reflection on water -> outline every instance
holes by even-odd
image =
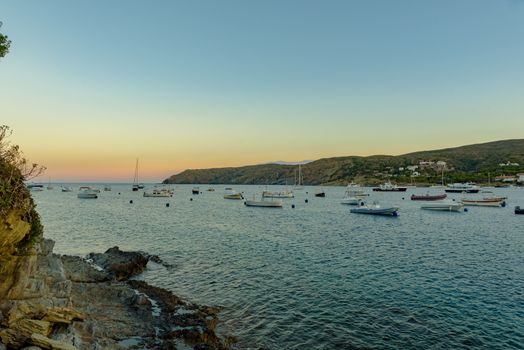
[[[273,349],[410,348],[473,348],[496,349],[521,348],[524,343],[524,216],[513,215],[514,205],[524,206],[524,189],[494,189],[495,194],[509,196],[507,209],[471,207],[467,213],[442,213],[419,210],[420,203],[409,201],[409,195],[427,190],[409,189],[407,193],[371,193],[371,199],[400,206],[400,217],[392,218],[350,214],[349,207],[339,204],[344,192],[342,187],[325,188],[327,198],[314,198],[314,187],[296,192],[296,199],[286,199],[284,209],[247,208],[239,201],[222,199],[224,186],[214,186],[217,190],[192,196],[190,185],[176,185],[174,198],[142,198],[142,192],[131,192],[130,185],[112,185],[112,192],[102,192],[97,200],[79,200],[75,192],[63,193],[58,189],[34,193],[45,227],[45,236],[55,240],[57,253],[84,254],[93,251],[101,252],[114,245],[129,250],[144,250],[158,255],[175,267],[169,270],[152,264],[141,278],[196,302],[223,307],[220,331],[239,337],[238,347],[261,347]],[[261,186],[232,186],[248,195],[261,190]]]

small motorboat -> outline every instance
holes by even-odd
[[[267,201],[269,200],[264,200],[264,197],[262,197],[262,200],[258,201],[254,199],[252,200],[247,200],[243,203],[247,206],[254,207],[278,208],[282,208],[283,204],[282,200],[273,200]]]
[[[361,203],[358,208],[354,208],[350,210],[351,213],[364,214],[377,215],[394,216],[398,216],[398,212],[399,208],[397,207],[383,207],[378,204],[376,202],[372,204],[365,204]]]
[[[479,187],[471,183],[454,183],[452,184],[448,184],[448,185],[445,190],[445,192],[450,193],[477,193],[481,190],[480,189]]]
[[[315,198],[316,197],[326,197],[326,194],[324,190],[322,189],[318,190],[314,193]]]
[[[516,206],[514,210],[515,214],[524,214],[524,208],[519,207],[521,206]]]
[[[65,186],[62,186],[61,189],[62,192],[73,192],[73,188]]]
[[[392,182],[387,182],[377,187],[373,188],[373,191],[384,192],[405,192],[407,189],[407,187],[400,187],[390,183]]]
[[[490,198],[486,199],[471,199],[473,200],[466,199],[462,199],[462,203],[467,206],[476,206],[495,207],[505,207],[506,204],[504,200],[500,200],[499,198],[495,198],[493,199]]]
[[[444,211],[455,212],[459,212],[463,209],[464,205],[460,202],[458,202],[446,200],[447,201],[436,201],[432,203],[422,204],[421,209],[425,210]]]
[[[111,191],[112,190],[111,186],[107,185],[104,186],[104,191]]]
[[[362,199],[357,197],[345,197],[341,200],[341,204],[350,205],[358,205],[361,203]]]
[[[172,197],[173,195],[172,191],[168,190],[170,189],[162,188],[156,188],[152,190],[154,191],[149,192],[144,190],[143,197],[159,197],[161,198]]]
[[[197,195],[200,193],[199,187],[194,187],[192,190],[192,194]]]
[[[242,194],[236,191],[231,188],[226,188],[225,191],[223,198],[226,199],[239,200],[243,199],[243,198]]]
[[[293,191],[289,190],[285,190],[281,191],[273,191],[275,192],[269,191],[264,191],[262,192],[262,196],[265,198],[294,198],[294,194]]]
[[[214,192],[215,190],[215,189],[211,187],[206,190],[209,192]]]
[[[346,188],[346,190],[343,199],[341,200],[341,204],[350,205],[359,205],[367,194],[362,191],[358,185],[351,183]]]
[[[87,199],[94,199],[98,198],[98,191],[93,189],[89,187],[84,186],[79,188],[81,189],[80,190],[77,196],[78,198]]]
[[[447,194],[443,193],[445,194],[435,195],[428,195],[430,194],[422,195],[416,195],[414,194],[410,196],[411,200],[430,201],[436,201],[445,199],[447,196]]]

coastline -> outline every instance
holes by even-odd
[[[235,342],[233,337],[221,339],[214,333],[218,320],[218,308],[195,304],[182,299],[167,290],[150,285],[146,282],[132,279],[143,271],[149,261],[162,262],[158,257],[141,252],[124,252],[115,247],[108,249],[105,253],[91,254],[86,258],[52,253],[54,241],[44,239],[34,245],[30,254],[26,254],[17,265],[24,268],[19,271],[6,298],[0,301],[0,336],[1,340],[0,349],[31,346],[35,349],[165,349],[187,348],[227,350]]]

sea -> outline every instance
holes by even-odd
[[[506,196],[505,208],[471,207],[461,212],[433,212],[420,209],[421,202],[409,200],[410,194],[443,193],[443,188],[410,188],[404,193],[380,193],[364,188],[370,195],[366,200],[399,207],[399,217],[383,217],[350,213],[350,206],[340,204],[345,187],[324,187],[326,198],[314,197],[317,186],[295,190],[295,199],[285,199],[282,209],[246,207],[241,200],[223,200],[224,187],[232,187],[249,199],[258,196],[267,186],[199,185],[200,194],[192,195],[193,185],[175,185],[173,198],[145,198],[142,191],[132,193],[130,184],[111,184],[111,191],[103,191],[103,184],[65,184],[74,187],[74,192],[61,192],[60,187],[33,193],[45,230],[45,237],[56,240],[55,253],[85,256],[90,252],[102,252],[115,245],[125,250],[140,250],[159,255],[171,268],[151,263],[139,278],[153,285],[165,288],[190,301],[221,308],[218,334],[236,336],[236,349],[524,349],[524,215],[514,215],[514,206],[524,207],[524,188],[484,188],[480,194],[448,194],[449,198],[459,200],[464,197]],[[90,185],[101,189],[98,199],[78,199],[77,194],[80,185]],[[269,186],[268,190],[282,190],[283,186]]]

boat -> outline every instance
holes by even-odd
[[[225,199],[229,199],[238,200],[243,199],[243,198],[242,194],[236,191],[231,188],[225,188],[225,192],[223,198]]]
[[[296,190],[302,190],[303,188],[303,186],[302,181],[303,183],[301,168],[301,164],[299,164],[298,167],[298,182],[296,178],[295,180],[295,184],[293,188]],[[295,178],[296,176],[296,169],[295,171]]]
[[[436,201],[445,199],[447,196],[447,194],[434,195],[430,195],[429,193],[425,195],[416,195],[414,194],[410,196],[411,200],[431,201]]]
[[[107,185],[104,186],[104,191],[111,191],[112,190],[111,186]]]
[[[325,191],[321,188],[319,190],[315,191],[314,196],[317,197],[326,197],[326,195]]]
[[[245,206],[256,207],[278,208],[282,208],[283,204],[282,200],[264,200],[264,196],[260,201],[255,200],[255,199],[251,200],[247,200],[244,202]]]
[[[145,191],[144,190],[143,197],[158,197],[162,198],[171,197],[173,196],[173,192],[166,188],[154,188],[151,192]]]
[[[462,203],[467,206],[476,206],[495,207],[505,207],[506,204],[504,200],[501,200],[497,198],[493,199],[462,199]]]
[[[285,189],[287,190],[279,191],[271,192],[273,191],[267,191],[267,190],[262,192],[262,196],[265,198],[294,198],[294,194],[293,191],[289,190]]]
[[[442,211],[459,212],[463,209],[464,205],[460,202],[458,202],[447,200],[442,200],[438,201],[435,201],[431,203],[422,204],[421,209],[426,210]]]
[[[65,186],[62,186],[61,189],[62,192],[73,192],[73,188]]]
[[[43,188],[44,186],[43,184],[29,183],[27,185],[26,183],[26,187],[29,189],[38,188]]]
[[[140,189],[139,178],[138,157],[136,161],[136,163],[135,170],[132,187],[132,191],[137,191]],[[143,189],[143,184],[142,187]]]
[[[200,192],[199,187],[194,187],[192,190],[192,194],[194,194],[198,195]]]
[[[80,186],[80,190],[77,196],[78,198],[89,199],[89,198],[94,199],[98,198],[98,192],[95,190],[89,187],[85,186],[81,187]]]
[[[487,200],[492,200],[496,201],[494,200],[504,201],[508,198],[506,197],[485,197],[482,199]]]
[[[363,192],[357,184],[351,183],[346,188],[346,190],[343,199],[341,200],[341,204],[352,205],[359,205],[362,201],[363,198],[368,195]]]
[[[519,207],[521,206],[516,206],[514,210],[515,214],[524,214],[524,208]]]
[[[386,192],[405,192],[407,189],[407,187],[400,187],[390,183],[392,182],[387,182],[383,184],[382,184],[378,187],[373,188],[373,191]]]
[[[209,192],[214,192],[215,190],[215,189],[211,187],[206,190]]]
[[[399,208],[397,207],[381,207],[378,203],[374,202],[373,204],[368,204],[362,203],[356,208],[351,209],[350,212],[360,214],[378,215],[393,216],[398,216],[398,212]]]
[[[451,183],[453,184],[448,184],[445,190],[445,192],[450,193],[477,193],[481,190],[480,189],[479,187],[471,183]]]

